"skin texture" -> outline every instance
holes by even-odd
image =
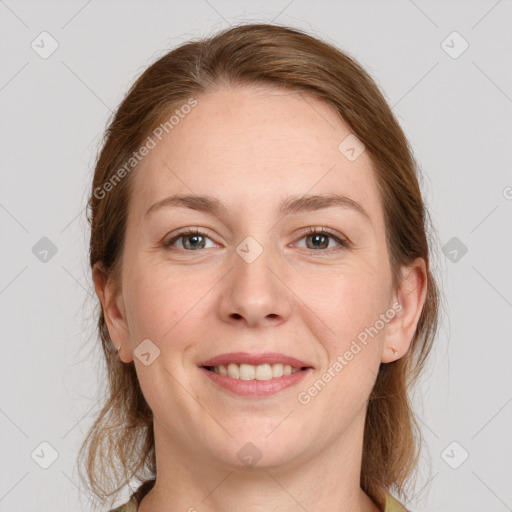
[[[369,156],[365,151],[352,163],[337,148],[351,130],[331,108],[311,96],[269,88],[223,86],[214,92],[197,97],[199,103],[148,155],[137,170],[129,210],[122,274],[119,282],[95,272],[95,287],[105,312],[110,335],[124,363],[134,361],[144,395],[153,412],[158,474],[155,488],[144,498],[139,511],[233,511],[349,510],[356,512],[379,510],[359,486],[365,409],[380,366],[406,355],[426,296],[424,260],[419,259],[405,271],[400,288],[393,288],[386,244],[383,211]],[[299,358],[315,368],[302,382],[268,398],[236,397],[216,385],[197,368],[198,363],[214,356],[235,351],[254,353],[278,352]],[[308,404],[300,404],[296,395],[309,388],[348,348],[357,335],[373,324],[399,300],[401,309]],[[289,196],[340,193],[360,203],[368,213],[369,219],[352,209],[335,207],[281,216],[277,211],[281,200]],[[186,208],[166,208],[144,215],[152,204],[177,193],[215,196],[227,207],[228,215],[219,217]],[[352,245],[345,249],[332,237],[317,249],[303,229],[311,227],[328,227]],[[186,236],[167,248],[160,246],[185,228],[201,228],[208,236],[199,240],[204,248],[192,250]],[[132,354],[143,339],[150,339],[161,353],[148,367]],[[264,250],[256,260],[248,264],[235,250],[250,235]],[[249,441],[262,453],[258,463],[249,469],[236,454]]]

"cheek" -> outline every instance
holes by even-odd
[[[131,339],[135,346],[145,338],[149,338],[162,349],[166,349],[180,347],[193,337],[193,331],[201,322],[201,315],[205,314],[205,308],[212,307],[208,300],[207,293],[214,285],[216,281],[212,278],[212,274],[196,273],[192,275],[176,268],[170,270],[169,265],[146,265],[137,268],[135,272],[129,272],[136,267],[127,268],[126,277],[125,302]]]
[[[375,324],[380,314],[385,312],[388,305],[389,291],[385,275],[373,271],[369,272],[359,268],[350,268],[346,267],[336,272],[331,271],[322,275],[316,275],[297,283],[298,294],[323,323],[334,348],[341,348],[366,329]]]
[[[130,272],[131,268],[126,268],[126,284],[124,292],[126,311],[131,338],[137,344],[141,339],[149,338],[158,343],[164,333],[173,327],[183,315],[185,305],[180,280],[173,279],[171,286],[171,280],[166,278],[159,269],[149,269],[140,267],[136,272]]]
[[[335,435],[339,428],[348,428],[348,424],[353,417],[361,412],[371,392],[379,368],[382,339],[385,329],[372,330],[381,315],[387,311],[386,283],[383,275],[346,272],[338,277],[332,276],[323,288],[319,287],[310,288],[310,300],[314,310],[329,329],[322,331],[324,335],[318,337],[325,351],[326,357],[318,373],[301,388],[297,400],[313,418],[323,418],[325,410],[329,409],[331,417],[335,419],[331,434]]]

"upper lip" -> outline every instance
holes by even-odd
[[[263,364],[282,364],[289,365],[295,368],[312,367],[309,363],[305,362],[294,357],[279,353],[273,353],[269,352],[265,353],[253,354],[245,352],[234,352],[219,355],[199,363],[198,366],[215,366],[226,365],[230,363],[243,364],[247,364],[257,366]]]

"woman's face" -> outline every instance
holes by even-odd
[[[351,131],[328,106],[309,96],[271,88],[230,88],[197,97],[198,103],[154,147],[136,172],[128,217],[121,286],[115,300],[120,313],[113,334],[123,344],[119,355],[124,362],[134,361],[144,395],[154,414],[155,429],[194,459],[240,469],[252,457],[260,466],[291,464],[307,460],[325,448],[346,443],[361,434],[367,402],[381,362],[389,359],[385,343],[388,322],[397,310],[386,245],[383,212],[369,156],[349,138]],[[254,364],[210,371],[202,365],[218,366],[222,362]],[[299,371],[279,377],[288,356]],[[183,200],[166,201],[170,196],[188,196]],[[234,379],[238,369],[244,378]]]

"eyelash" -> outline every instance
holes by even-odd
[[[340,247],[327,249],[305,249],[311,253],[327,253],[327,255],[351,247],[350,243],[346,240],[337,236],[331,229],[324,227],[310,227],[302,232],[299,240],[310,236],[319,235],[326,235],[336,241]],[[188,252],[196,252],[193,250],[181,249],[177,249],[171,246],[181,238],[194,235],[200,235],[210,239],[212,238],[204,231],[199,228],[188,228],[176,234],[172,239],[162,242],[161,245],[167,249]]]

